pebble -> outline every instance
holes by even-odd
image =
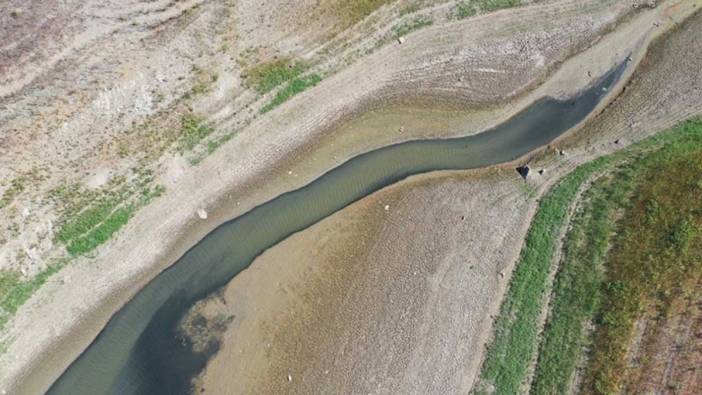
[[[390,205],[385,205],[384,208],[385,211],[389,211],[390,207]]]
[[[288,383],[289,382],[293,381],[292,380],[292,377],[289,373],[287,376]]]
[[[399,37],[398,40],[399,44],[403,44],[405,40],[404,37]]]
[[[197,210],[197,214],[200,219],[207,219],[208,215],[205,209],[201,208]]]

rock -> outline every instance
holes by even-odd
[[[288,383],[289,382],[293,381],[292,380],[292,377],[289,373],[287,376]]]
[[[646,7],[651,8],[655,8],[657,5],[657,1],[655,0],[648,0],[645,4]]]
[[[498,272],[499,277],[500,277],[502,280],[505,276],[504,272],[500,271],[501,272]]]
[[[528,165],[524,165],[516,168],[517,172],[522,176],[522,178],[526,179],[530,171],[530,169]]]
[[[545,173],[545,169],[541,169],[537,172],[541,175],[543,175]]]
[[[620,142],[619,138],[618,140],[617,138],[614,142],[614,144],[619,144]]]
[[[404,37],[398,37],[398,42],[399,44],[403,44],[405,41]]]
[[[559,155],[561,156],[565,156],[566,154],[567,153],[563,150],[559,150]]]
[[[201,208],[197,210],[197,214],[200,219],[207,219],[208,215],[205,209]]]
[[[385,205],[384,208],[385,211],[389,211],[390,207],[390,205]]]
[[[404,128],[402,125],[398,130],[398,132],[402,133],[404,132]]]
[[[10,16],[13,18],[17,18],[22,15],[23,11],[22,9],[18,8],[16,8],[10,12]]]

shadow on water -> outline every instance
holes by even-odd
[[[281,195],[218,227],[189,250],[173,265],[158,275],[113,316],[91,345],[75,360],[49,390],[49,394],[174,394],[189,392],[191,379],[199,373],[219,346],[215,341],[202,353],[194,352],[190,343],[178,330],[178,322],[194,303],[204,298],[227,283],[264,251],[292,234],[308,227],[348,205],[382,188],[415,174],[438,170],[478,168],[511,161],[547,144],[586,118],[621,76],[626,67],[625,61],[600,78],[594,85],[568,100],[543,98],[504,123],[483,133],[463,138],[418,140],[387,146],[358,156],[329,171],[304,187]]]

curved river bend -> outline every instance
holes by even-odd
[[[177,323],[193,304],[225,285],[264,251],[294,233],[306,228],[350,204],[382,188],[415,174],[438,170],[478,168],[511,161],[547,144],[586,118],[620,78],[626,67],[625,61],[600,78],[594,85],[568,100],[541,99],[506,122],[485,132],[470,137],[410,141],[378,149],[355,157],[328,172],[304,187],[281,195],[218,227],[183,255],[177,262],[157,276],[116,313],[93,342],[69,367],[49,390],[49,394],[170,394],[187,393],[190,388],[190,380],[203,369],[209,357],[216,351],[216,344],[204,353],[194,353],[190,345],[178,336]]]

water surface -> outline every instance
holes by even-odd
[[[324,174],[306,186],[279,196],[218,227],[184,254],[177,262],[157,276],[116,313],[93,342],[48,390],[50,394],[180,394],[190,391],[190,380],[203,369],[208,359],[217,349],[216,343],[203,353],[193,353],[190,342],[180,336],[177,327],[178,322],[191,306],[226,284],[265,250],[292,234],[308,227],[359,199],[411,175],[437,170],[470,169],[511,161],[547,144],[587,117],[621,76],[627,64],[622,63],[599,79],[594,85],[568,100],[541,99],[501,125],[479,134],[463,138],[416,140],[388,146],[355,157]]]

